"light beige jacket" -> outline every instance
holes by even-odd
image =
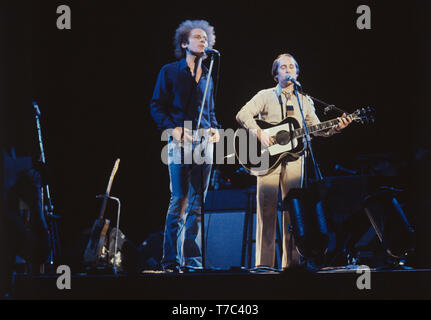
[[[255,96],[240,109],[236,116],[236,119],[240,125],[247,129],[259,129],[254,117],[257,117],[270,123],[276,124],[283,120],[286,116],[293,117],[302,125],[302,120],[296,96],[292,93],[283,92],[281,86],[277,85],[276,87],[262,90],[258,92]],[[304,115],[308,126],[314,125],[320,122],[320,121],[316,114],[313,102],[310,98],[299,93],[299,98],[304,111]],[[282,119],[281,107],[278,96],[281,96],[283,104],[283,117]]]

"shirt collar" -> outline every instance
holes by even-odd
[[[278,85],[277,83],[277,85],[274,89],[277,96],[281,96],[282,93],[287,94],[291,94],[289,95],[293,94],[293,90],[291,89],[282,88],[279,83]]]
[[[180,70],[185,70],[189,71],[189,68],[185,57],[183,57],[179,62]],[[208,68],[202,63],[202,71],[205,76],[208,72]]]
[[[188,68],[188,66],[185,58],[183,58],[179,60],[179,65],[181,70]]]

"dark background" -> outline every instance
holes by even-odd
[[[270,74],[272,62],[279,53],[288,52],[295,56],[301,68],[300,80],[306,93],[351,112],[360,107],[371,106],[377,110],[376,124],[365,126],[354,124],[340,135],[327,139],[315,139],[314,148],[324,176],[338,175],[332,168],[337,163],[356,170],[361,165],[354,159],[360,155],[386,153],[398,170],[397,186],[408,188],[411,196],[407,201],[419,203],[416,216],[429,229],[426,207],[429,191],[429,168],[427,163],[414,159],[418,146],[429,148],[428,130],[430,117],[429,80],[430,5],[424,1],[410,1],[401,7],[389,1],[329,1],[189,2],[183,1],[171,2],[117,1],[75,1],[55,1],[11,2],[2,4],[6,18],[6,33],[3,66],[7,79],[2,96],[2,120],[8,142],[16,146],[18,155],[36,154],[38,147],[31,101],[36,99],[42,112],[42,125],[46,156],[51,173],[50,183],[56,214],[61,215],[60,227],[62,244],[66,248],[71,247],[79,234],[91,226],[101,206],[94,195],[104,193],[115,159],[122,158],[111,192],[122,200],[121,230],[131,239],[139,243],[151,233],[162,230],[169,198],[169,180],[167,168],[159,159],[163,145],[149,112],[149,102],[158,72],[164,64],[174,61],[172,41],[175,29],[185,19],[206,19],[215,27],[217,48],[221,53],[221,70],[216,110],[217,118],[224,128],[237,128],[234,115],[257,91],[276,85]],[[358,30],[356,26],[356,7],[365,3],[371,7],[372,30]],[[62,4],[70,5],[72,13],[72,30],[58,30],[56,8]],[[244,178],[235,174],[238,165],[221,165],[224,178],[230,178],[234,188]],[[107,214],[114,218],[115,207],[110,207]]]

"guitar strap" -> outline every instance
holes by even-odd
[[[281,109],[281,121],[282,121],[287,117],[288,113],[288,104],[287,106],[288,101],[288,97],[286,95],[286,105],[285,109],[286,111],[284,114],[283,109],[283,104],[281,96],[281,92],[280,95],[277,95],[280,105]],[[292,133],[294,129],[291,123],[289,123],[289,128]],[[292,139],[291,142],[292,148],[294,148],[293,141]],[[288,157],[284,158],[287,159]]]
[[[280,104],[281,110],[281,121],[283,121],[289,114],[289,112],[293,113],[293,106],[288,104],[289,97],[285,94],[286,98],[286,102],[285,109],[284,107],[285,112],[283,112],[283,104],[281,96],[282,93],[279,94],[281,95],[277,95]]]
[[[280,105],[281,109],[281,121],[284,120],[285,116],[284,112],[283,111],[283,104],[281,96],[281,94],[279,95],[277,95]]]

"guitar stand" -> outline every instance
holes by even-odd
[[[114,274],[117,274],[118,272],[116,264],[116,258],[118,246],[118,236],[119,228],[120,216],[121,206],[121,202],[119,198],[104,194],[100,194],[102,195],[97,195],[96,198],[106,198],[112,200],[114,200],[117,204],[117,217],[116,230],[114,251],[113,260],[113,268]],[[108,259],[108,265],[109,263],[109,258]],[[109,253],[108,256],[109,257]]]

